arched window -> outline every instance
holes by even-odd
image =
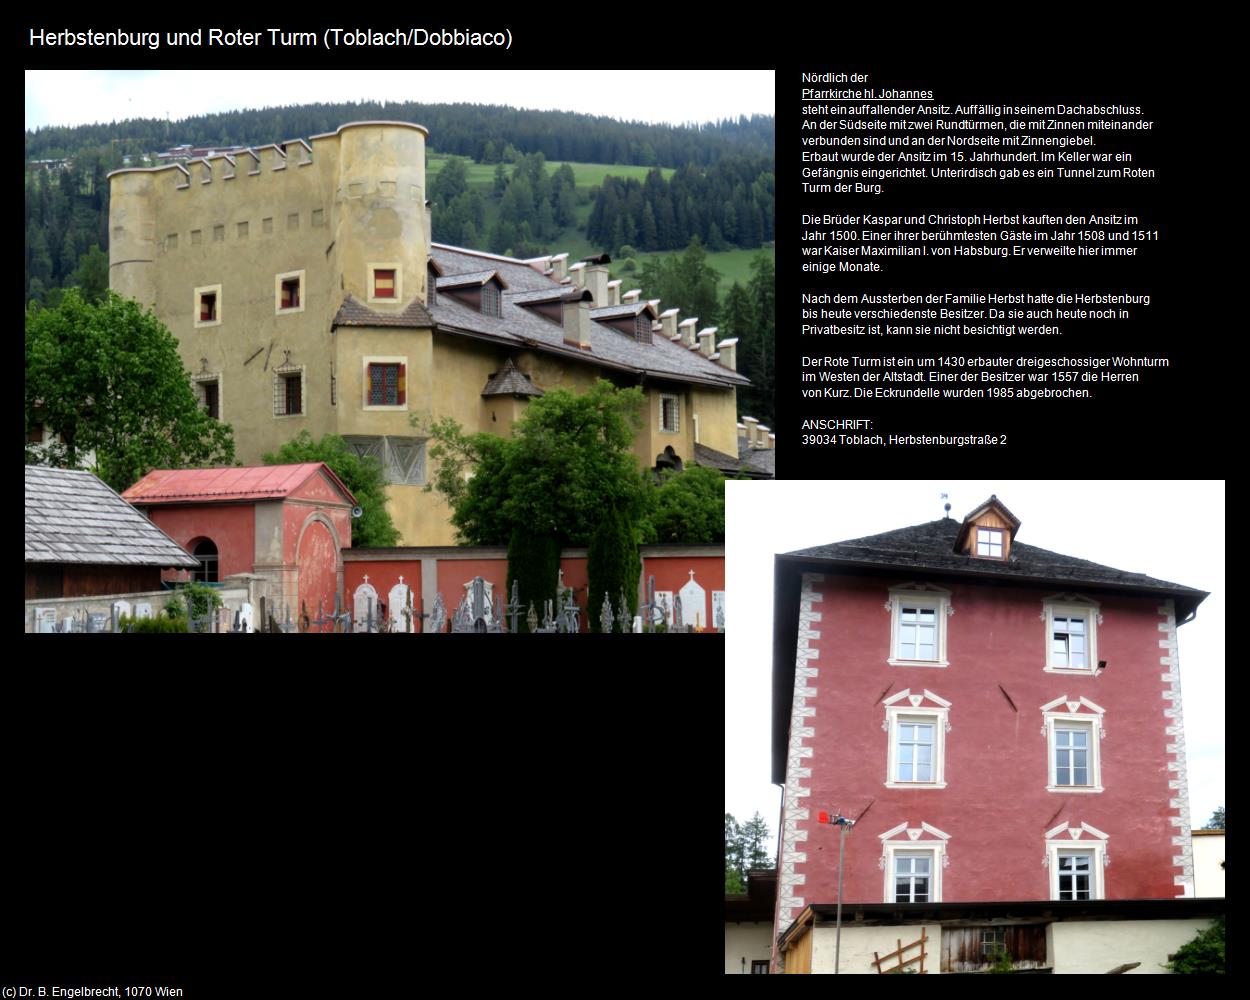
[[[216,546],[211,540],[201,539],[193,548],[192,555],[199,560],[200,566],[193,574],[193,579],[198,582],[218,582],[218,551]]]

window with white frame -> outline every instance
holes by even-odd
[[[221,325],[222,284],[214,285],[199,287],[194,289],[193,307],[194,311],[194,327],[198,328]]]
[[[931,852],[900,852],[894,855],[894,902],[929,902],[932,879],[933,856]]]
[[[907,688],[885,700],[886,719],[883,725],[888,737],[886,788],[937,789],[946,787],[944,770],[945,756],[945,736],[950,727],[949,718],[950,703],[928,690],[918,695]]]
[[[947,845],[949,835],[923,821],[918,827],[910,828],[905,822],[879,836],[882,842],[882,854],[880,865],[884,871],[883,901],[888,902],[940,902],[942,898],[943,871],[948,865]]]
[[[1091,898],[1091,887],[1094,856],[1091,852],[1072,850],[1060,850],[1058,854],[1058,870],[1057,875],[1059,900],[1087,900]]]
[[[305,305],[304,286],[305,270],[281,273],[275,276],[275,311],[278,315],[304,311]]]
[[[1052,900],[1073,901],[1105,899],[1105,869],[1110,864],[1107,849],[1108,835],[1086,823],[1074,828],[1065,823],[1047,833],[1047,853],[1044,860],[1049,870],[1049,895]]]
[[[912,584],[890,589],[887,607],[891,612],[891,654],[888,662],[892,665],[943,667],[947,666],[946,646],[947,618],[952,612],[949,591],[928,584]]]
[[[1072,793],[1098,793],[1103,791],[1100,764],[1100,741],[1105,736],[1104,723],[1104,709],[1083,697],[1069,702],[1065,696],[1043,706],[1044,720],[1043,732],[1048,742],[1048,791]]]
[[[284,365],[274,370],[273,391],[274,413],[275,417],[286,416],[300,416],[305,414],[304,395],[304,370],[302,366]]]
[[[206,413],[215,420],[222,420],[221,399],[221,373],[193,375],[192,381],[199,403]]]
[[[381,262],[367,264],[370,278],[368,290],[368,298],[369,302],[380,301],[399,301],[402,297],[402,271],[399,262]]]
[[[676,433],[680,431],[680,399],[677,395],[660,394],[660,429],[665,432]]]
[[[1097,627],[1101,620],[1098,603],[1065,594],[1065,598],[1047,599],[1043,604],[1042,618],[1045,624],[1046,667],[1047,672],[1092,674],[1098,666],[1096,639]]]
[[[1003,531],[999,529],[993,529],[977,527],[976,532],[976,553],[978,557],[995,558],[1001,559],[1003,555]]]

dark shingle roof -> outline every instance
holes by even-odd
[[[1084,584],[1164,592],[1196,598],[1194,605],[1206,596],[1205,592],[1138,573],[1126,571],[1014,541],[1006,561],[982,559],[954,550],[962,522],[949,518],[937,520],[874,535],[786,553],[787,557],[811,559],[858,566],[947,571],[983,577],[1009,577],[1064,584]]]
[[[752,478],[775,478],[775,462],[771,457],[776,455],[772,449],[755,451],[748,450],[747,454],[740,453],[739,457],[720,452],[697,442],[694,447],[694,459],[697,464],[702,466],[716,468],[728,476],[746,475]],[[759,461],[764,455],[769,458]]]
[[[481,394],[484,397],[507,395],[522,396],[542,396],[544,392],[531,382],[528,376],[521,372],[509,357],[501,369],[491,375]]]
[[[506,288],[507,284],[496,269],[443,275],[437,278],[436,287],[440,289],[450,289],[464,287],[472,285],[483,285],[493,278],[498,280]]]
[[[344,300],[332,324],[332,328],[340,326],[383,326],[411,328],[416,327],[429,327],[433,325],[433,321],[428,311],[420,301],[415,299],[400,312],[392,313],[379,312],[362,303],[349,293]]]
[[[25,466],[25,561],[37,563],[82,563],[194,568],[199,562],[104,483],[90,472]]]
[[[653,344],[641,344],[611,327],[591,321],[589,352],[565,345],[563,326],[521,306],[534,301],[533,292],[553,293],[569,286],[555,282],[522,261],[433,243],[430,254],[447,276],[482,274],[484,266],[493,267],[509,289],[502,296],[501,317],[486,316],[448,296],[440,296],[430,311],[437,326],[449,333],[467,333],[498,342],[576,358],[582,362],[675,380],[727,387],[750,384],[744,376],[685,347],[658,337]],[[639,306],[623,306],[622,316],[639,311]]]

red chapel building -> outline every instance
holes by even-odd
[[[842,898],[849,903],[888,904],[903,913],[913,904],[1166,899],[1194,894],[1176,632],[1208,594],[1203,591],[1038,548],[1018,540],[1021,522],[993,495],[961,521],[949,518],[776,556],[773,781],[784,786],[774,943],[807,908],[835,902],[838,832],[818,826],[817,810],[836,810],[856,823],[845,843]]]
[[[260,577],[271,613],[316,616],[319,610],[332,612],[343,582],[342,550],[351,545],[351,518],[357,500],[324,462],[289,465],[153,471],[121,494],[201,563],[193,578],[214,584],[241,573]]]

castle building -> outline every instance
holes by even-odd
[[[119,170],[110,175],[110,285],[115,291],[149,306],[175,336],[204,407],[235,430],[237,457],[253,465],[300,432],[341,434],[357,452],[378,457],[387,472],[391,514],[406,545],[442,545],[454,542],[448,509],[438,494],[422,490],[430,474],[426,447],[430,422],[451,416],[467,430],[508,434],[531,400],[556,387],[581,391],[598,379],[644,387],[647,423],[634,448],[643,467],[686,463],[737,461],[736,386],[749,384],[735,369],[735,340],[717,340],[715,330],[621,289],[599,259],[569,265],[567,255],[520,260],[432,243],[425,175],[425,128],[401,122],[356,122],[324,135],[152,168]]]
[[[1066,912],[1063,905],[1194,896],[1176,632],[1208,595],[1199,590],[1034,547],[1018,539],[1022,523],[993,495],[961,520],[948,518],[777,556],[772,780],[784,786],[774,942],[805,920],[830,920],[838,889],[838,828],[818,824],[818,810],[836,811],[857,822],[845,842],[841,898],[890,923],[927,923],[931,937],[946,918],[968,924],[970,913],[943,905],[1047,902],[1047,908],[994,908],[984,941],[1003,943],[1002,929],[1016,927],[1038,966],[1047,964],[1047,917]],[[980,938],[958,969],[987,960]]]

